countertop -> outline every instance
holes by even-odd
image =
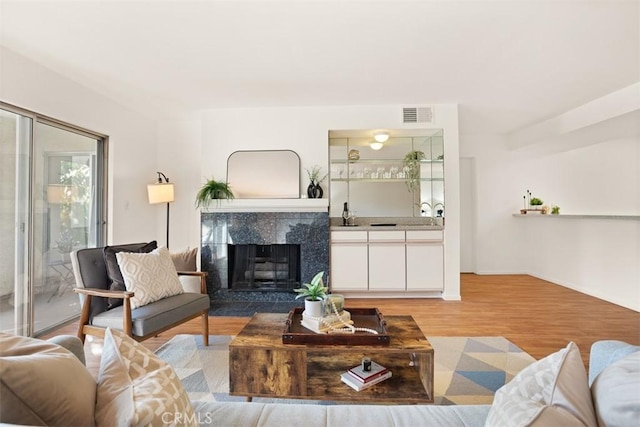
[[[354,226],[331,225],[330,230],[333,231],[355,231],[357,230],[366,231],[379,230],[377,231],[388,230],[444,230],[444,226],[435,225],[417,224],[407,224],[385,225],[378,226],[369,224],[358,224]]]

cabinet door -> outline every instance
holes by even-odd
[[[394,290],[405,290],[405,244],[397,244],[370,243],[369,248],[369,290],[373,291]]]
[[[358,244],[340,244],[336,243],[331,245],[331,278],[330,285],[333,292],[352,290],[368,290],[368,249],[366,243]]]
[[[440,244],[407,244],[406,250],[407,290],[413,291],[424,290],[443,290],[444,278],[444,269],[443,246]]]

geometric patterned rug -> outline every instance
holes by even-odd
[[[473,404],[491,404],[496,390],[506,383],[516,374],[536,360],[503,337],[427,337],[434,349],[435,358],[434,369],[434,403],[442,405]],[[229,396],[228,371],[228,345],[234,336],[211,335],[209,347],[202,346],[201,335],[177,335],[154,352],[162,359],[169,363],[175,370],[191,400],[236,401],[245,401],[243,396]],[[254,398],[256,402],[299,403],[308,404],[340,404],[336,402],[306,400]]]

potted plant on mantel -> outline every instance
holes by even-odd
[[[219,201],[223,199],[234,199],[234,195],[228,183],[226,182],[216,181],[214,178],[210,179],[201,187],[196,196],[196,207],[207,207],[213,199]]]
[[[305,298],[305,313],[312,317],[321,317],[323,314],[323,302],[327,295],[328,288],[324,286],[323,277],[325,271],[321,271],[314,276],[310,283],[304,283],[302,288],[294,289],[294,292],[298,293],[296,299],[303,297]]]

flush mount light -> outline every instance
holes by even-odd
[[[371,142],[370,145],[371,149],[375,150],[379,150],[383,147],[383,143],[381,142]]]
[[[374,135],[374,139],[379,143],[383,143],[387,141],[389,138],[389,134],[385,132],[379,132]],[[380,148],[382,147],[381,145]]]

